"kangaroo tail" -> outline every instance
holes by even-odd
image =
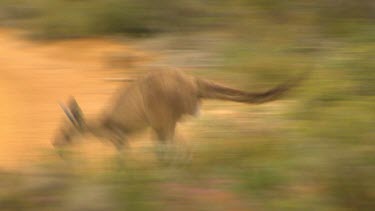
[[[199,98],[225,100],[246,103],[250,103],[257,104],[264,103],[275,100],[284,95],[287,91],[296,86],[304,79],[305,79],[307,74],[305,73],[294,79],[288,81],[267,91],[258,93],[250,92],[243,91],[227,87],[223,85],[218,84],[214,82],[202,79],[197,79],[198,88],[199,92]]]

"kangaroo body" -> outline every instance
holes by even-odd
[[[192,115],[197,112],[198,106],[200,99],[198,91],[198,85],[193,77],[174,71],[165,71],[152,73],[125,88],[120,90],[118,95],[114,101],[111,108],[104,114],[102,122],[110,125],[128,133],[148,127],[153,128],[162,139],[172,138],[167,136],[174,128],[176,123],[182,116],[187,114]]]
[[[99,137],[106,138],[113,142],[116,146],[121,148],[128,134],[150,127],[156,132],[159,141],[163,142],[172,140],[174,135],[176,125],[183,115],[193,115],[197,113],[202,99],[216,99],[227,100],[246,103],[262,103],[276,99],[291,87],[294,86],[299,79],[288,82],[262,93],[252,93],[234,89],[209,81],[191,76],[179,71],[157,71],[147,75],[126,87],[120,89],[118,94],[109,108],[95,121],[87,121],[83,118],[82,113],[77,103],[72,99],[67,108],[63,108],[65,112],[74,126],[66,127],[62,130],[54,141],[54,145],[58,146],[70,142],[75,135],[89,132]]]

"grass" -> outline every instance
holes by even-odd
[[[16,173],[1,173],[0,210],[61,210],[61,206],[66,206],[64,210],[76,210],[80,208],[103,210],[189,210],[193,209],[217,210],[216,204],[230,204],[227,199],[233,197],[236,202],[233,206],[256,210],[375,210],[375,189],[373,183],[375,178],[374,135],[373,129],[375,117],[374,100],[375,82],[373,5],[367,0],[356,1],[344,0],[338,6],[336,1],[281,1],[277,3],[263,0],[249,2],[245,1],[211,4],[204,1],[165,1],[159,4],[149,1],[102,1],[96,0],[89,4],[85,1],[39,0],[29,5],[19,1],[1,1],[0,8],[7,12],[2,17],[3,23],[29,28],[35,36],[43,39],[111,35],[121,35],[147,37],[161,33],[216,31],[220,28],[223,33],[230,34],[229,38],[217,41],[215,49],[221,62],[220,68],[202,70],[198,74],[216,78],[245,89],[258,90],[264,89],[308,69],[313,71],[309,79],[287,97],[284,106],[274,108],[265,106],[240,106],[216,102],[207,106],[207,110],[224,109],[235,112],[227,114],[205,114],[201,119],[194,122],[192,131],[194,144],[194,159],[186,164],[165,165],[134,159],[126,160],[120,165],[118,161],[109,161],[110,168],[103,172],[75,171],[81,167],[73,162],[62,168],[62,175],[69,174],[47,184],[29,180],[38,176],[23,176]],[[50,167],[43,169],[51,176],[58,167]],[[37,185],[35,189],[27,189],[29,183]],[[207,189],[210,197],[204,198]],[[211,181],[223,181],[218,184]]]

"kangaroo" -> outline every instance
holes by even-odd
[[[113,143],[118,149],[122,149],[126,142],[128,134],[150,127],[156,132],[157,140],[161,143],[166,143],[173,140],[176,126],[176,125],[183,115],[197,115],[202,99],[215,99],[232,101],[244,103],[256,104],[265,103],[279,98],[291,88],[297,85],[304,76],[291,80],[265,92],[256,93],[243,91],[235,89],[207,80],[191,76],[180,71],[156,71],[148,74],[144,77],[134,82],[125,88],[120,88],[119,91],[110,107],[104,111],[102,115],[97,119],[88,121],[84,118],[82,111],[73,97],[66,106],[62,105],[61,106],[70,121],[69,125],[63,126],[53,141],[54,147],[60,147],[72,142],[78,136],[85,134],[91,134],[101,139],[106,139]]]

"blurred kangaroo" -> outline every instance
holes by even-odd
[[[67,106],[61,105],[70,122],[69,124],[62,127],[53,141],[53,146],[58,147],[70,143],[75,138],[80,135],[87,134],[91,134],[101,139],[106,139],[110,141],[119,149],[123,147],[129,134],[150,127],[156,132],[157,138],[161,143],[165,143],[169,141],[173,140],[177,122],[185,115],[193,115],[197,114],[200,104],[203,99],[215,99],[232,101],[244,103],[259,104],[274,100],[280,97],[288,90],[298,84],[304,76],[298,77],[267,91],[259,93],[248,92],[235,89],[224,86],[217,83],[191,76],[179,71],[171,71],[159,71],[153,72],[125,87],[120,89],[118,94],[109,108],[105,110],[101,116],[95,120],[86,121],[80,108],[74,98],[70,99]]]

